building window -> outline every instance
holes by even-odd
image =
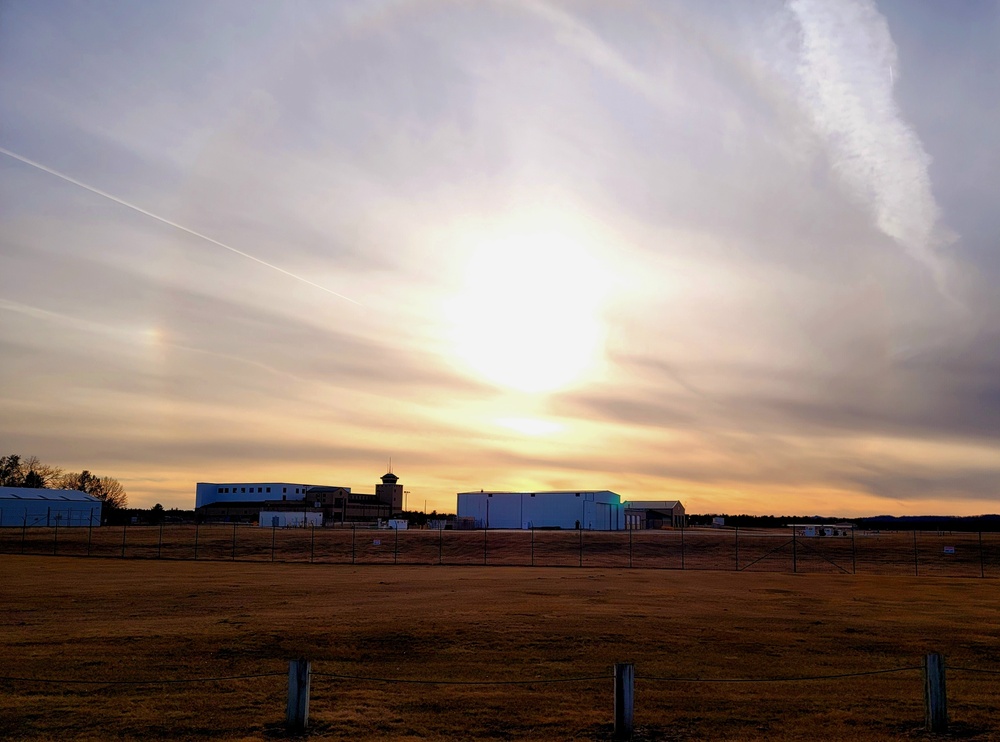
[[[262,493],[263,488],[262,487],[258,487],[257,490],[258,493]]]
[[[534,497],[536,496],[535,493],[531,493],[530,496],[530,497]]]
[[[219,487],[217,489],[217,493],[221,493],[223,492],[223,488]]]
[[[267,487],[266,490],[267,493],[269,493],[271,492],[271,488],[269,487]]]
[[[285,493],[287,492],[287,488],[283,487],[282,490],[283,493]]]
[[[246,492],[246,488],[244,487],[242,487],[241,490],[242,493],[244,493]]]

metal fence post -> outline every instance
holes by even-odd
[[[488,553],[488,528],[484,528],[484,553],[483,562],[484,566],[487,565]]]
[[[443,534],[444,530],[443,528],[439,528],[439,565],[443,564]]]
[[[316,528],[314,522],[312,525],[311,537],[310,554],[310,563],[313,563],[314,559],[315,534]]]
[[[856,574],[856,555],[855,532],[855,528],[851,527],[851,532],[852,558],[852,574]]]
[[[25,542],[27,522],[27,510],[25,510],[25,514],[22,526],[22,537],[21,542],[20,553],[23,554],[25,549]]]
[[[162,549],[163,533],[163,523],[162,520],[159,524],[158,549],[157,552],[157,559],[161,558]]]
[[[271,556],[271,562],[273,562],[275,557],[275,548],[276,530],[276,526],[272,520],[272,533]]]
[[[981,573],[981,577],[985,577],[984,560],[983,543],[982,534],[982,530],[978,534],[979,552]]]
[[[123,534],[121,550],[121,558],[125,559],[126,551],[126,547],[127,525],[127,520],[123,525]]]
[[[93,511],[91,508],[88,529],[88,533],[87,556],[89,557],[91,554],[92,534],[93,524]]]
[[[739,534],[738,526],[735,526],[735,570],[739,571],[739,549],[738,532]]]
[[[356,524],[352,524],[352,544],[351,561],[352,565],[355,564],[356,552]]]
[[[628,565],[631,569],[633,565],[633,537],[631,525],[627,523],[628,529],[629,544]]]
[[[915,529],[913,532],[913,549],[915,577],[919,575],[918,549],[917,548],[917,532]]]
[[[634,675],[634,665],[630,663],[616,663],[614,667],[614,739],[631,739],[633,732]]]
[[[397,526],[394,530],[395,532],[394,543],[394,565],[398,563],[398,538],[399,528],[397,522]]]
[[[57,517],[53,531],[53,555],[57,555],[57,539],[59,518]]]
[[[932,733],[946,733],[948,729],[948,723],[945,678],[945,665],[943,656],[935,653],[925,655],[924,665],[925,709],[926,730]]]
[[[232,560],[235,561],[236,557],[237,527],[238,523],[234,522],[233,525],[232,551]]]
[[[792,553],[793,569],[793,574],[797,572],[797,542],[796,529],[793,524],[792,536],[793,535],[792,543],[793,547]]]
[[[200,522],[196,521],[196,527],[194,547],[194,560],[198,559],[199,536],[200,526]]]
[[[308,725],[309,702],[311,675],[311,662],[304,659],[290,660],[289,666],[288,687],[288,695],[286,715],[286,723],[290,731],[299,732],[304,731]]]
[[[583,547],[583,530],[582,523],[578,530],[579,538],[579,562],[578,566],[582,567]]]
[[[685,532],[686,528],[682,523],[681,532],[681,567],[682,571],[685,570]]]

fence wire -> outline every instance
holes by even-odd
[[[848,535],[813,537],[756,529],[695,529],[601,532],[596,531],[502,530],[475,531],[385,530],[334,527],[281,528],[231,524],[171,524],[159,526],[35,527],[28,525],[0,527],[0,553],[13,554],[145,559],[373,565],[453,565],[618,568],[757,572],[972,577],[1000,577],[1000,533],[850,531]]]

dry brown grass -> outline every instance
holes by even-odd
[[[797,683],[700,684],[642,681],[642,676],[767,677],[832,674],[916,665],[927,651],[941,651],[950,665],[1000,669],[996,618],[1000,597],[994,580],[596,569],[366,566],[82,559],[2,555],[0,559],[0,676],[97,680],[176,679],[286,671],[289,657],[308,656],[317,672],[409,679],[462,680],[520,680],[599,675],[608,679],[563,685],[491,686],[432,686],[312,679],[313,739],[603,739],[609,735],[612,699],[611,667],[616,660],[636,662],[636,723],[644,739],[920,739],[923,713],[920,672]],[[281,736],[286,680],[272,677],[215,683],[147,686],[42,684],[0,681],[0,739],[265,739]],[[969,739],[1000,739],[999,677],[950,671],[948,679],[954,735]]]

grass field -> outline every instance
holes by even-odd
[[[830,680],[763,683],[659,682],[648,678],[671,676],[719,679],[829,675],[916,666],[927,651],[943,652],[950,667],[1000,670],[997,619],[1000,597],[995,580],[925,577],[665,571],[661,570],[320,565],[91,559],[4,555],[0,557],[0,675],[7,677],[109,681],[176,680],[276,672],[280,676],[203,683],[88,685],[0,680],[0,739],[274,739],[282,736],[288,659],[302,655],[312,660],[314,672],[414,680],[532,680],[600,676],[580,683],[495,686],[401,684],[313,677],[311,707],[312,739],[607,739],[611,730],[613,662],[636,663],[636,722],[639,739],[921,739],[923,735],[922,675],[917,671]],[[947,675],[953,738],[1000,740],[1000,676],[951,669]]]

